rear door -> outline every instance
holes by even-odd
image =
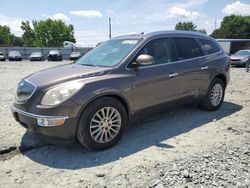
[[[179,70],[178,70],[180,82],[180,87],[179,94],[181,99],[185,99],[185,101],[192,100],[195,98],[199,97],[201,91],[204,86],[204,84],[207,84],[208,79],[206,75],[202,74],[202,67],[201,65],[203,61],[201,57],[202,56],[202,52],[198,45],[196,44],[194,39],[190,37],[173,37],[172,39],[176,49],[178,55],[177,59],[179,66]]]
[[[134,111],[137,111],[156,105],[169,102],[172,102],[178,99],[179,84],[179,80],[177,72],[178,69],[174,62],[175,60],[175,53],[173,45],[171,40],[167,38],[159,38],[151,41],[145,45],[139,53],[138,53],[133,61],[134,62],[139,55],[143,54],[147,54],[153,56],[155,60],[155,64],[145,66],[141,66],[137,68],[134,68],[134,81],[133,86],[134,94],[133,98],[134,106]]]
[[[211,80],[212,79],[211,76],[214,75],[215,72],[218,71],[218,68],[221,63],[221,61],[225,58],[217,53],[221,52],[221,49],[216,42],[210,39],[206,38],[197,38],[196,40],[199,45],[200,45],[204,55],[200,59],[199,57],[200,65],[200,75],[205,79],[203,83],[203,87],[201,89],[201,93],[202,95],[206,94]]]

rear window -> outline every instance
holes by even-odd
[[[175,44],[178,55],[178,60],[183,60],[193,58],[200,56],[201,56],[201,54],[200,50],[193,40],[194,39],[188,38],[183,38],[179,37],[181,38],[173,38],[174,44]]]
[[[220,49],[218,45],[217,46],[216,42],[208,39],[199,39],[199,40],[201,43],[203,51],[204,51],[208,54],[212,54],[220,51]]]

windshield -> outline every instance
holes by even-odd
[[[11,51],[10,50],[9,55],[19,55],[21,54],[17,51]]]
[[[60,51],[58,50],[53,50],[48,53],[50,54],[60,54]]]
[[[110,40],[103,43],[98,46],[89,52],[84,56],[77,61],[76,64],[86,65],[95,66],[101,66],[110,67],[116,65],[122,61],[131,50],[135,47],[138,42],[138,40],[130,40],[118,39],[116,40]]]
[[[243,50],[245,51],[242,50],[237,52],[236,51],[235,55],[250,55],[250,51]]]
[[[42,55],[41,52],[34,52],[30,55],[38,56]]]

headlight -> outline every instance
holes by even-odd
[[[245,57],[247,58],[242,59],[242,62],[244,62],[248,61],[249,57]]]
[[[63,102],[69,98],[77,92],[82,88],[84,84],[78,81],[71,81],[66,83],[55,87],[47,91],[43,97],[41,103],[43,105],[54,105],[59,104]]]

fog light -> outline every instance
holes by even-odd
[[[63,118],[39,118],[38,117],[37,122],[39,126],[47,127],[54,126],[58,126],[62,125],[65,121],[65,119]]]

